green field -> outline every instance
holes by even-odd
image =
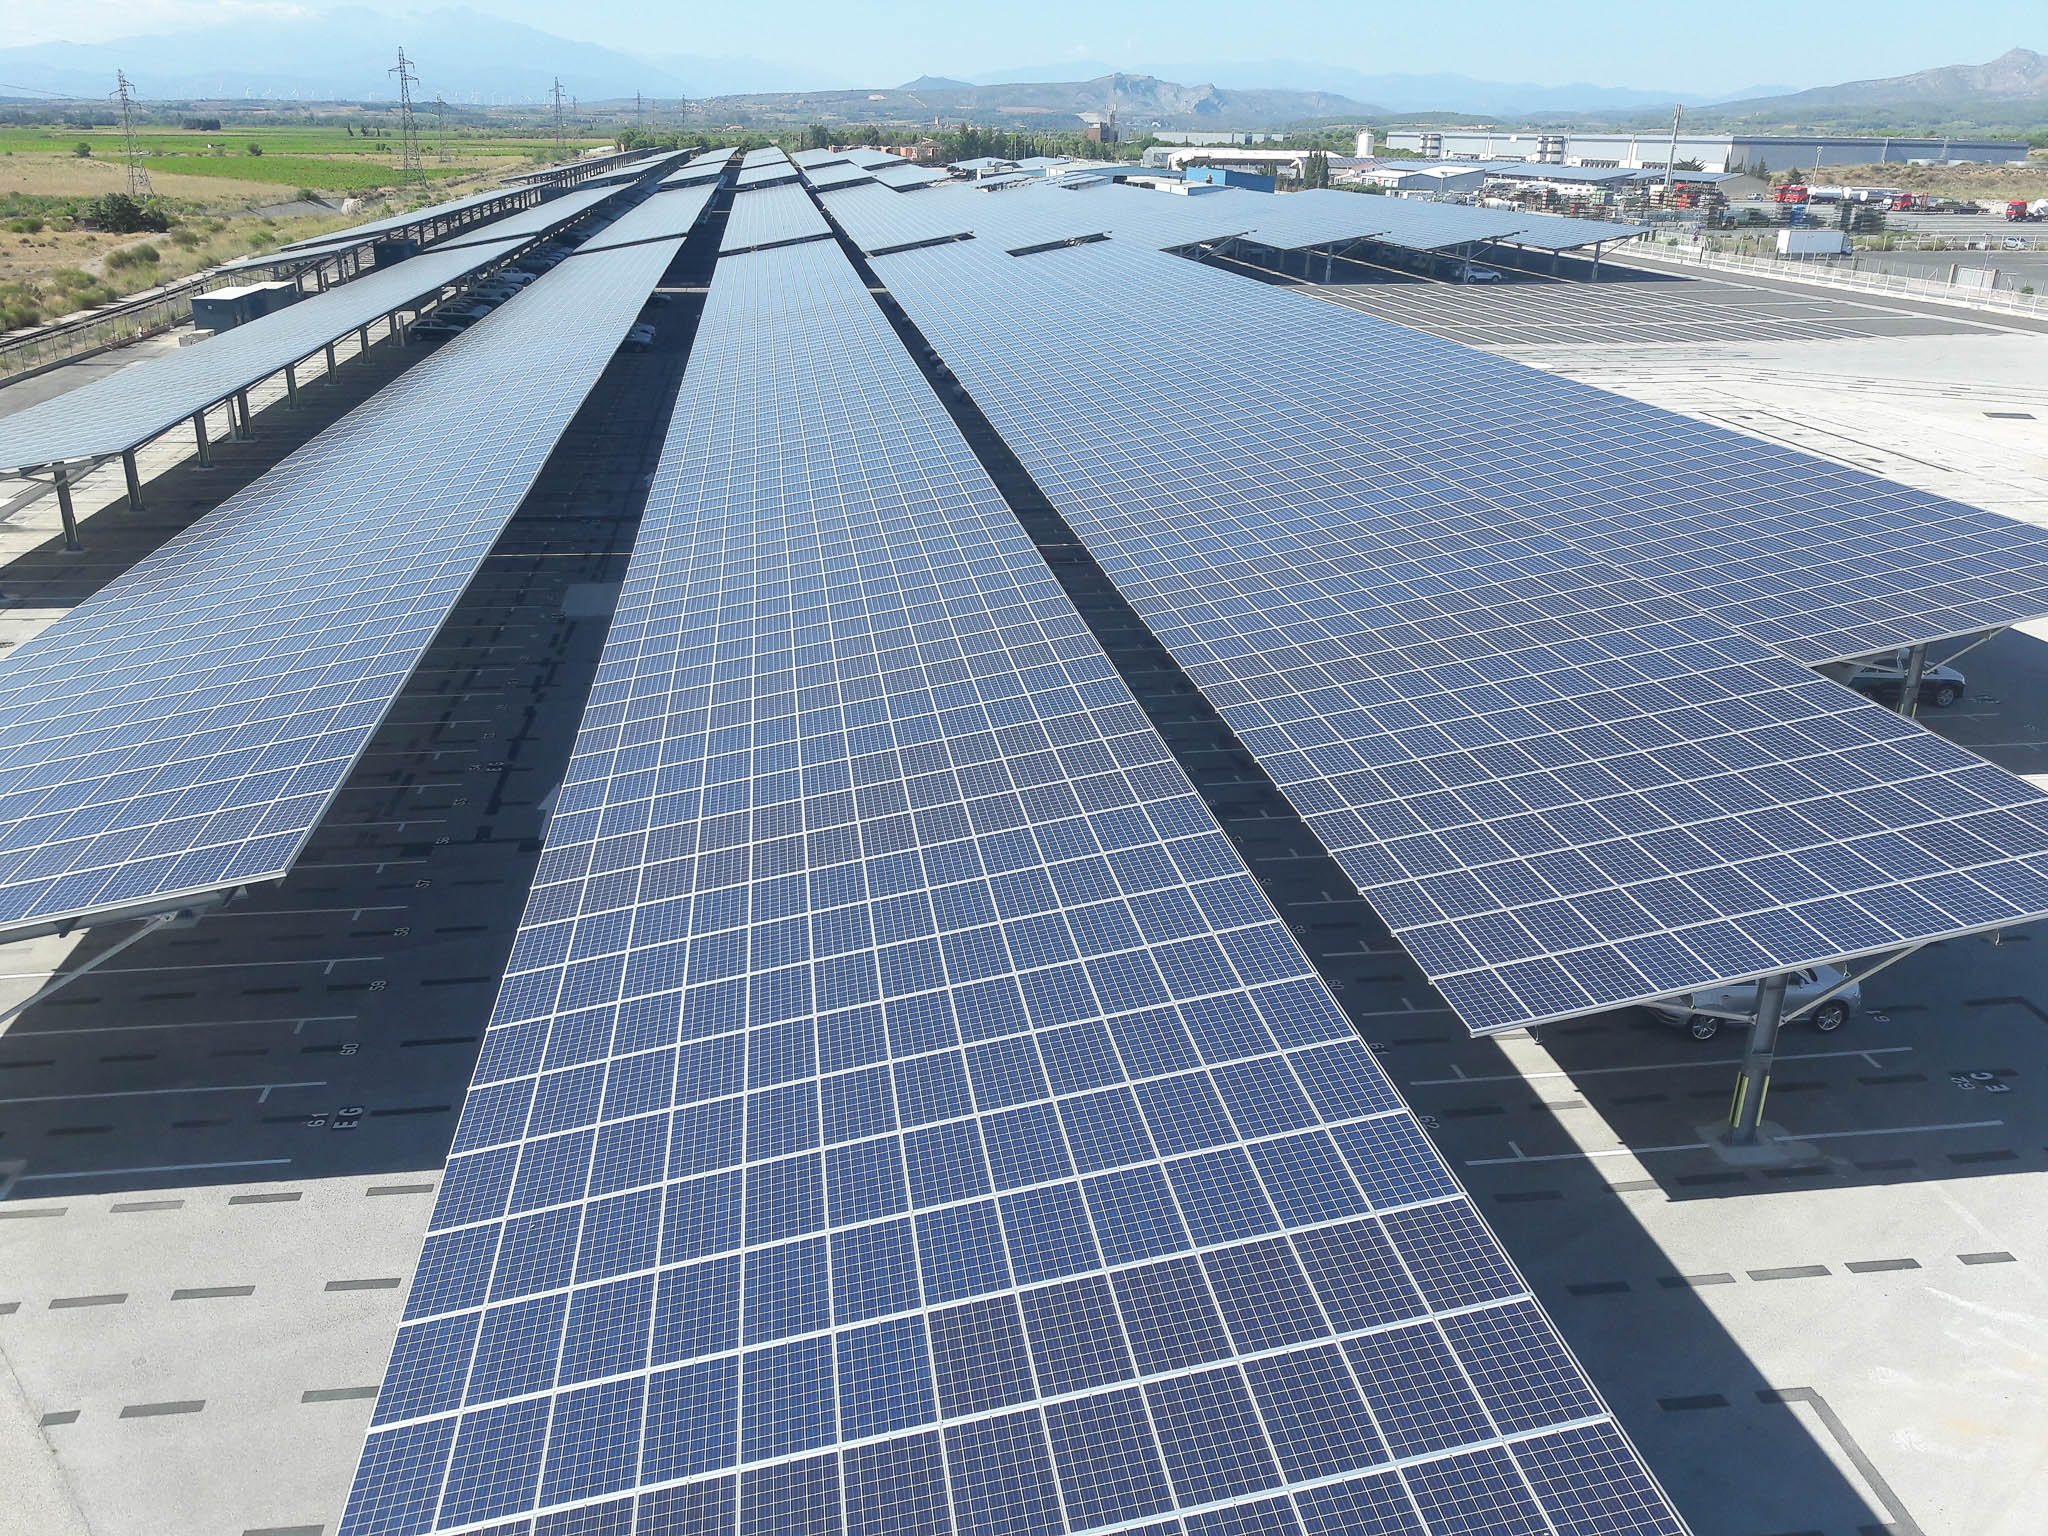
[[[260,145],[266,158],[273,155],[397,159],[400,148],[396,125],[383,125],[382,139],[359,129],[354,137],[339,126],[280,125],[274,128],[233,124],[217,131],[149,129],[137,133],[138,146],[151,156],[209,157],[209,145],[224,145],[229,160],[254,159],[245,152],[250,141]],[[90,142],[96,158],[118,158],[123,152],[123,134],[116,128],[36,127],[0,127],[0,152],[69,153],[79,141]],[[552,138],[523,139],[494,133],[470,135],[452,131],[445,138],[447,152],[458,158],[554,155]],[[440,152],[444,141],[434,135],[430,119],[419,126],[422,155],[430,160]],[[610,140],[571,140],[571,155]]]

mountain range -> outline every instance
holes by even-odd
[[[894,89],[865,89],[752,57],[629,54],[450,6],[395,19],[362,5],[323,11],[250,7],[236,22],[101,44],[51,43],[0,49],[0,95],[33,101],[66,96],[101,105],[117,68],[126,70],[145,100],[390,101],[396,94],[390,72],[401,42],[419,72],[416,98],[489,106],[541,102],[555,83],[582,103],[685,100],[713,120],[767,125],[806,121],[925,123],[937,117],[1019,128],[1070,129],[1111,102],[1132,128],[1271,128],[1309,121],[1465,116],[1503,123],[1667,121],[1671,102],[1688,102],[1687,126],[1892,131],[2032,130],[2048,120],[2048,58],[2019,47],[1992,61],[1807,90],[1765,85],[1715,93],[1692,87],[1549,86],[1480,80],[1458,74],[1368,74],[1337,65],[1280,58],[1176,67],[1189,86],[1146,73],[1117,73],[1075,82],[1072,64],[1006,69],[965,79],[926,75]]]

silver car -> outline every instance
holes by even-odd
[[[1842,680],[1852,689],[1892,706],[1897,705],[1909,669],[1907,653],[1902,651],[1892,655],[1869,659],[1853,666]],[[1924,668],[1918,691],[1918,703],[1946,709],[1962,697],[1966,686],[1966,676],[1953,668],[1940,665],[1929,665]]]
[[[1715,1038],[1724,1027],[1740,1028],[1740,1019],[1720,1015],[1752,1016],[1756,1002],[1756,983],[1736,983],[1664,999],[1644,1006],[1647,1013],[1671,1027],[1688,1031],[1695,1040],[1706,1041]],[[1836,966],[1821,965],[1789,973],[1784,1009],[1788,1019],[1803,1006],[1846,980],[1849,973]],[[1847,988],[1792,1022],[1807,1022],[1820,1032],[1833,1032],[1852,1017],[1861,1003],[1860,985],[1852,981]]]

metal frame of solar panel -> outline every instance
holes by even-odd
[[[1108,241],[1019,260],[976,240],[880,258],[877,271],[1116,582],[1475,1032],[1510,1028],[2036,918],[2048,911],[2048,797],[1557,536],[1542,520],[1389,446],[1362,405],[1398,379],[1404,391],[1445,377],[1398,367],[1378,342],[1414,333],[1345,323],[1317,349],[1298,344],[1293,322],[1326,307],[1192,263]],[[1089,399],[1173,398],[1187,431],[1113,442],[1060,430]],[[1451,369],[1457,348],[1431,343],[1428,368]],[[1248,433],[1243,401],[1260,403]]]
[[[1304,958],[834,245],[818,242],[721,260],[600,668],[420,1261],[340,1536],[488,1530],[791,1535],[1081,1530],[1230,1512],[1256,1529],[1678,1533],[1683,1529],[1531,1296]]]
[[[443,242],[434,248],[436,252],[450,250],[507,239],[539,239],[548,237],[614,199],[623,197],[628,189],[617,184],[572,189],[521,211],[474,234]]]
[[[563,265],[442,348],[0,663],[0,939],[84,916],[172,907],[189,896],[283,876],[514,510],[682,242],[678,238],[589,255]]]
[[[653,154],[653,150],[637,148],[565,162],[539,170],[503,178],[506,185],[574,184],[590,176]]]
[[[832,231],[810,195],[802,186],[793,181],[764,188],[744,189],[734,195],[721,243],[722,256],[804,241],[830,238]]]
[[[591,253],[656,239],[683,238],[692,230],[719,189],[713,184],[691,184],[677,187],[660,187],[601,231],[592,234],[578,245],[572,259],[579,259]]]
[[[864,168],[847,163],[832,165],[804,171],[804,180],[814,191],[822,193],[859,185],[873,184],[872,174]]]
[[[285,244],[277,248],[280,255],[307,252],[319,247],[366,243],[387,232],[442,221],[495,203],[532,198],[535,189],[523,188],[498,188],[442,203],[389,216],[363,224]]]
[[[800,174],[796,167],[786,161],[758,164],[740,169],[734,181],[735,188],[741,190],[797,182]]]
[[[511,235],[442,247],[313,295],[189,347],[180,348],[0,417],[0,467],[28,467],[112,455],[148,441],[215,403],[275,373],[370,322],[415,305],[425,297],[516,254],[520,236]]]

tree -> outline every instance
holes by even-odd
[[[257,142],[251,141],[246,145],[246,152],[249,156],[256,157],[260,157],[263,153],[261,145]]]
[[[1330,184],[1328,154],[1319,150],[1306,157],[1302,170],[1302,184],[1305,189],[1327,188]]]
[[[79,158],[90,158],[92,153],[92,145],[87,141],[78,141],[74,147],[74,155]]]

